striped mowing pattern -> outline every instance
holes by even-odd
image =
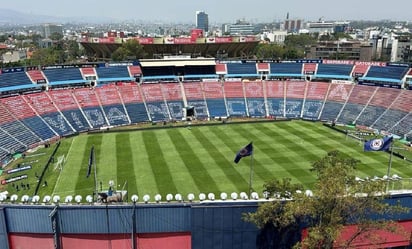
[[[94,189],[94,176],[86,177],[87,167],[91,146],[95,145],[98,189],[107,190],[109,180],[115,180],[117,190],[127,181],[127,189],[130,194],[138,194],[140,198],[145,194],[149,194],[153,200],[155,194],[161,194],[164,200],[168,193],[175,194],[180,192],[185,198],[188,193],[214,193],[218,196],[222,192],[248,192],[250,163],[251,157],[245,157],[237,164],[232,163],[236,152],[250,141],[254,142],[254,168],[253,187],[260,194],[263,190],[263,184],[271,179],[289,177],[296,183],[301,183],[307,188],[311,188],[317,177],[310,171],[311,163],[324,156],[328,151],[337,149],[361,161],[358,167],[358,176],[363,177],[384,176],[387,171],[389,154],[381,152],[363,152],[363,146],[358,142],[317,123],[298,121],[272,122],[246,124],[230,124],[215,126],[198,126],[151,130],[91,135],[82,135],[64,140],[59,154],[66,154],[67,161],[62,170],[54,190],[54,194],[67,195],[80,194],[84,196],[92,193]],[[406,177],[412,176],[412,167],[408,167],[407,162],[394,157],[391,173]]]

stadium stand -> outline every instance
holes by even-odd
[[[246,108],[245,98],[243,92],[243,85],[241,81],[226,81],[223,86],[225,98],[226,99],[227,109],[229,116],[234,117],[243,117],[248,116],[248,114]]]
[[[117,83],[116,85],[128,114],[131,123],[135,123],[148,122],[149,120],[149,116],[141,93],[139,88],[137,84],[133,83]]]
[[[315,75],[317,73],[317,69],[318,65],[317,63],[304,63],[303,66],[303,74],[306,75]]]
[[[132,65],[134,66],[128,66],[129,76],[134,78],[136,77],[140,77],[142,75],[142,71],[140,66]]]
[[[263,117],[267,116],[267,114],[265,102],[263,82],[261,81],[246,81],[242,83],[244,83],[244,87],[248,113],[250,117]]]
[[[36,84],[39,83],[47,83],[47,81],[45,77],[42,72],[43,71],[37,70],[30,70],[26,72],[28,73],[27,74],[31,81],[31,82]]]
[[[226,75],[228,72],[226,64],[217,63],[215,67],[215,71],[217,75]]]
[[[301,77],[303,76],[302,71],[302,64],[300,63],[270,63],[270,76],[275,78],[280,77]]]
[[[366,74],[367,74],[368,71],[370,66],[367,64],[356,64],[353,69],[351,75],[354,77],[362,77]]]
[[[327,64],[319,63],[315,77],[318,78],[339,79],[344,79],[348,80],[352,78],[351,73],[353,67],[352,65],[340,64]]]
[[[401,91],[394,101],[390,104],[388,108],[372,125],[372,127],[379,130],[383,130],[388,131],[393,127],[399,122],[401,121],[403,117],[407,115],[410,111],[412,109],[407,109],[407,107],[410,101],[410,92],[408,91]],[[403,134],[399,134],[397,135],[401,135]],[[408,99],[409,96],[409,101]]]
[[[387,82],[400,83],[400,82],[403,78],[409,69],[408,67],[388,66],[384,67],[380,66],[370,66],[370,68],[366,74],[362,78],[363,80],[367,80],[378,81]]]
[[[89,123],[94,128],[99,128],[109,126],[108,120],[103,111],[96,94],[95,93],[95,89],[91,88],[75,88],[73,91],[73,95],[83,112]]]
[[[323,108],[320,119],[326,121],[335,121],[339,114],[342,108],[345,104],[350,95],[351,91],[352,91],[353,85],[349,84],[340,84],[336,83],[338,84],[331,84],[326,101]]]
[[[399,90],[395,89],[378,87],[374,95],[366,107],[356,121],[357,124],[362,125],[369,127],[381,116],[390,105],[396,99],[399,94]]]
[[[87,80],[91,77],[95,79],[96,79],[97,75],[94,67],[84,67],[80,68],[80,71],[83,79]]]
[[[400,66],[371,66],[367,63],[360,63],[355,65],[311,63],[238,63],[193,65],[171,66],[169,61],[167,65],[153,66],[149,63],[144,66],[111,65],[96,67],[84,68],[73,65],[43,67],[41,71],[34,68],[5,70],[0,75],[0,88],[4,92],[14,89],[36,87],[39,82],[38,91],[28,92],[24,95],[4,96],[0,101],[0,159],[8,155],[61,136],[103,127],[133,124],[150,121],[155,122],[174,120],[182,120],[185,108],[194,107],[196,118],[255,117],[269,116],[330,121],[346,124],[357,124],[391,132],[408,139],[412,138],[411,124],[412,120],[412,91],[354,84],[301,81],[303,78],[312,80],[317,78],[346,79],[359,77],[359,83],[385,82],[399,86],[411,70]],[[90,79],[86,80],[85,76],[97,76],[95,88],[84,88],[90,84]],[[263,73],[280,80],[260,81]],[[82,87],[71,89],[56,89],[58,87]],[[49,91],[39,91],[42,86],[48,87]],[[135,81],[153,83],[136,84]],[[185,76],[193,76],[190,81]],[[218,75],[223,81],[217,81]]]
[[[91,126],[85,117],[84,112],[80,109],[77,102],[72,94],[73,90],[71,89],[53,89],[48,91],[48,93],[53,102],[73,128],[78,132],[89,130]]]
[[[2,99],[2,102],[12,114],[24,124],[28,127],[39,137],[44,141],[53,139],[57,137],[57,133],[51,129],[51,128],[41,117],[37,115],[34,109],[30,106],[28,104],[22,96],[23,95],[17,95],[19,96],[14,96]]]
[[[134,80],[134,78],[131,78],[128,70],[128,66],[108,66],[104,67],[99,67],[95,68],[98,77],[97,81],[112,81],[110,82],[117,81],[121,81]]]
[[[167,121],[171,120],[171,119],[168,107],[159,84],[141,84],[140,87],[143,97],[144,97],[148,112],[150,116],[152,122]]]
[[[227,68],[227,77],[256,77],[258,76],[257,72],[256,63],[230,63],[226,64]]]
[[[180,83],[162,83],[160,85],[162,93],[167,103],[170,115],[172,120],[182,120],[185,106],[183,100],[182,93],[182,89]]]
[[[83,78],[79,69],[80,68],[73,67],[71,68],[49,68],[51,69],[46,68],[42,70],[48,81],[51,85],[65,84],[76,83],[85,83],[88,81],[83,80]]]
[[[338,123],[349,124],[354,124],[357,118],[369,102],[374,95],[377,88],[376,87],[360,85],[355,85],[348,99],[347,103],[346,103],[337,120]]]
[[[3,70],[0,74],[0,88],[10,88],[19,86],[32,85],[32,82],[23,69],[18,70],[20,71],[11,70],[7,71]]]
[[[330,85],[329,83],[321,82],[308,82],[305,99],[304,101],[302,113],[302,118],[307,119],[314,120],[318,120]]]
[[[285,106],[285,116],[289,118],[301,118],[302,109],[302,105],[305,97],[305,93],[307,84],[305,81],[285,81],[285,91],[286,95]]]
[[[209,117],[206,103],[203,92],[202,85],[200,82],[183,82],[183,85],[185,97],[187,101],[187,106],[193,106],[195,111],[195,114],[197,118],[204,119]]]
[[[285,83],[282,81],[267,81],[266,84],[266,90],[267,102],[269,114],[270,116],[279,117],[285,117]]]
[[[61,136],[66,136],[74,133],[75,131],[70,125],[64,116],[58,111],[53,102],[48,95],[44,92],[37,93],[29,94],[23,96],[26,100],[37,113],[41,117],[47,122],[47,124]]]
[[[0,128],[5,136],[3,137],[4,143],[13,144],[9,149],[5,148],[5,150],[10,151],[17,150],[17,148],[21,148],[20,143],[24,145],[26,149],[33,145],[41,142],[41,139],[33,132],[19,120],[14,117],[8,110],[5,105],[0,104]],[[12,137],[14,141],[9,141]],[[17,141],[19,144],[16,144]],[[6,136],[10,136],[10,138]]]
[[[95,92],[97,96],[105,114],[108,120],[110,126],[116,126],[130,124],[130,120],[127,114],[127,112],[121,100],[117,89],[115,84],[104,84],[95,88]]]
[[[228,113],[226,107],[223,90],[222,83],[220,82],[202,82],[202,89],[203,89],[209,113],[211,118],[227,117]]]
[[[412,114],[410,111],[408,114],[403,117],[391,128],[388,131],[392,133],[397,135],[402,136],[406,139],[408,138],[407,135],[411,133],[412,129],[411,130],[412,118]]]
[[[4,158],[8,154],[12,154],[18,151],[22,151],[27,148],[28,144],[25,144],[17,139],[20,135],[23,130],[19,129],[21,127],[16,127],[21,123],[15,120],[1,104],[0,106],[0,160]],[[12,123],[16,122],[16,124]],[[7,130],[5,129],[10,128]]]

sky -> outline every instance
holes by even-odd
[[[2,0],[0,8],[16,10],[21,12],[39,15],[44,15],[60,17],[91,16],[99,16],[113,18],[117,20],[132,20],[159,21],[178,23],[195,22],[195,10],[204,10],[209,16],[209,23],[233,22],[239,19],[243,19],[251,22],[284,20],[288,12],[291,19],[302,19],[308,21],[314,21],[320,18],[327,20],[379,20],[412,21],[412,0],[385,1],[381,0],[347,0],[343,1],[325,0],[146,0],[39,0]]]

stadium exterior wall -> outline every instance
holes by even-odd
[[[279,239],[274,231],[267,231],[259,230],[254,224],[242,221],[243,213],[254,212],[261,201],[235,201],[231,200],[221,201],[215,201],[166,203],[158,203],[146,204],[142,203],[117,205],[85,204],[81,205],[73,204],[62,204],[58,205],[50,204],[1,204],[0,213],[0,248],[21,249],[42,248],[58,248],[62,249],[71,248],[96,248],[185,248],[207,249],[216,248],[234,249],[267,248],[263,244],[272,244]],[[405,207],[412,208],[412,194],[408,193],[392,195],[386,201],[391,204],[399,203]],[[412,220],[412,213],[408,212],[401,215],[386,217],[399,222]],[[298,236],[301,231],[297,230]]]

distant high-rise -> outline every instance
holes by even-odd
[[[197,29],[201,29],[205,31],[206,32],[208,32],[208,28],[209,24],[208,19],[208,14],[203,11],[196,11],[196,27]]]
[[[49,38],[52,34],[57,33],[61,35],[63,35],[63,27],[62,25],[50,24],[48,23],[43,25],[43,30],[44,38]]]

